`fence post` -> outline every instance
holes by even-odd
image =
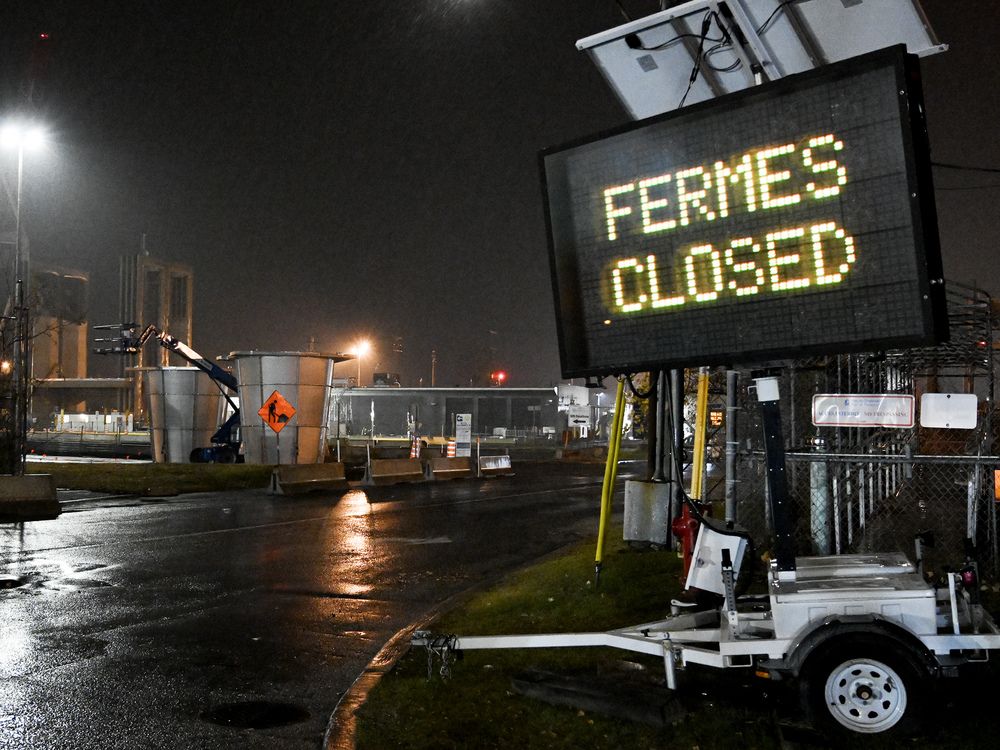
[[[826,461],[816,460],[810,462],[810,527],[811,535],[817,554],[822,555],[831,555],[830,532],[831,500],[828,479],[828,465]],[[817,436],[812,441],[814,449],[817,453],[824,453],[826,449],[825,441]]]
[[[866,511],[868,517],[871,517],[874,513],[876,493],[878,489],[877,475],[878,471],[875,463],[870,461],[868,464],[868,503]],[[868,451],[870,454],[875,452],[874,447],[869,447]],[[880,494],[878,499],[882,499]]]
[[[838,469],[835,473],[832,482],[832,504],[834,527],[834,554],[841,554],[843,549],[842,538],[840,501],[841,493],[840,470],[838,465]]]
[[[788,492],[784,442],[782,434],[778,379],[776,375],[765,374],[755,378],[763,428],[767,484],[774,536],[774,561],[779,579],[789,577],[793,580],[796,567],[792,529],[792,519]]]
[[[967,528],[966,535],[975,545],[977,532],[979,483],[979,463],[977,462],[973,467],[968,480],[967,487]]]
[[[852,474],[852,463],[845,463],[845,472],[844,497],[846,515],[846,544],[849,548],[853,543],[853,536],[854,528],[853,517],[854,501],[853,497],[854,489],[857,479]]]
[[[737,499],[736,495],[737,481],[737,452],[738,448],[737,417],[739,407],[737,401],[737,394],[739,373],[735,370],[727,370],[725,433],[726,444],[725,461],[726,472],[725,489],[725,517],[726,521],[736,522]]]

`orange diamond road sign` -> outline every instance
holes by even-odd
[[[276,389],[264,403],[258,413],[265,422],[275,433],[279,433],[283,429],[296,413],[296,410]]]

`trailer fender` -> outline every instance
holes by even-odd
[[[931,678],[940,675],[940,664],[929,649],[913,634],[898,624],[877,615],[840,616],[827,618],[807,632],[801,634],[790,646],[783,659],[763,662],[759,665],[797,678],[811,655],[835,639],[863,636],[875,636],[886,639],[912,655]]]

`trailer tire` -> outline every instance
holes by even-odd
[[[921,718],[928,691],[929,676],[915,653],[895,638],[873,635],[854,635],[832,639],[810,656],[802,671],[802,689],[810,718],[816,728],[863,740],[864,736],[904,737],[919,731]]]
[[[214,462],[218,464],[233,464],[237,462],[237,454],[231,447],[226,446],[217,449]]]

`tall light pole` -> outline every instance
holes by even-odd
[[[17,150],[17,178],[14,210],[15,218],[14,288],[16,327],[14,367],[14,442],[18,455],[14,473],[23,475],[25,467],[30,371],[30,328],[28,320],[28,310],[25,300],[30,288],[30,276],[28,248],[22,246],[21,213],[24,152],[39,149],[45,144],[45,132],[40,126],[11,122],[0,128],[0,147]]]
[[[22,258],[22,249],[20,221],[22,198],[24,152],[39,150],[45,145],[45,131],[37,125],[27,125],[20,123],[7,123],[0,130],[0,144],[4,149],[17,150],[17,175],[14,212],[15,216],[15,264],[14,271],[15,281],[21,281],[28,285],[28,261],[27,248],[23,248],[24,254]]]

